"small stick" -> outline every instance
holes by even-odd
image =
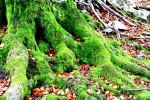
[[[93,4],[91,2],[90,5],[92,9],[92,10],[99,21],[103,24],[105,28],[107,28],[107,24],[106,26],[105,22],[103,22],[103,21],[99,16],[95,10]]]
[[[141,37],[131,37],[134,39],[150,39],[150,36],[146,36],[142,35]]]
[[[109,27],[107,23],[107,26],[104,21],[103,23],[103,21],[99,16],[95,10],[93,4],[91,2],[90,5],[92,9],[92,11],[93,11],[95,15],[98,19],[104,26],[106,28],[110,28],[115,31],[117,35],[117,38],[119,41],[120,37],[120,31],[119,33],[118,29],[113,28],[115,27],[110,26]]]
[[[132,26],[136,26],[136,25],[130,22],[118,13],[112,9],[100,0],[97,0],[97,3],[107,9],[112,13],[114,14],[125,22]]]
[[[139,88],[135,89],[125,89],[123,90],[130,91],[139,91],[146,90],[150,90],[149,88]]]

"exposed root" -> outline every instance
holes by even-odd
[[[11,39],[10,38],[13,40],[9,42],[10,46],[6,62],[5,67],[6,70],[9,74],[11,78],[11,84],[7,91],[6,92],[3,96],[2,98],[4,99],[5,98],[6,100],[10,100],[14,99],[15,100],[19,100],[23,99],[26,94],[28,90],[28,81],[26,75],[26,70],[28,66],[28,52],[24,45],[21,43],[16,39],[15,39],[13,35],[9,35],[11,36],[6,36],[4,42],[5,43],[9,43],[7,42]],[[9,39],[6,39],[7,38]]]

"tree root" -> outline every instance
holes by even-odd
[[[9,43],[10,48],[7,58],[6,62],[5,67],[6,70],[9,74],[11,78],[11,84],[6,92],[2,98],[3,100],[5,97],[5,100],[13,100],[11,99],[18,100],[22,100],[26,94],[28,90],[28,81],[26,75],[26,70],[28,66],[28,52],[24,45],[14,38],[13,35],[9,35],[11,36],[6,36],[4,41],[4,43],[6,43],[5,41],[7,41],[7,42],[11,39],[12,39],[14,40],[10,41],[12,43]],[[7,37],[8,39],[8,40],[6,39]]]
[[[73,47],[73,51],[77,57],[81,59],[83,62],[87,63],[96,64],[98,68],[92,68],[90,72],[91,74],[92,72],[91,77],[99,77],[102,76],[109,77],[109,80],[114,82],[119,84],[120,86],[122,85],[123,89],[126,84],[137,87],[136,86],[132,79],[126,79],[122,74],[122,73],[115,69],[114,65],[111,63],[112,61],[115,65],[116,64],[122,68],[123,68],[136,74],[145,75],[143,76],[149,77],[149,71],[146,70],[146,69],[139,67],[136,64],[133,63],[137,62],[139,62],[125,54],[121,48],[118,48],[119,46],[120,45],[116,46],[116,44],[112,43],[105,43],[106,40],[102,38],[102,36],[91,30],[86,23],[82,17],[82,15],[81,17],[78,11],[77,13],[75,9],[75,8],[69,5],[70,2],[68,0],[68,4],[63,3],[63,5],[66,5],[65,11],[63,11],[63,9],[60,10],[59,7],[61,7],[61,3],[59,6],[57,4],[56,8],[62,16],[60,17],[57,15],[54,16],[56,17],[58,22],[68,31],[73,33],[72,35],[83,40],[83,42],[76,44],[71,41],[76,46],[73,46],[79,48],[77,49],[78,53],[75,53]],[[115,50],[115,55],[122,55],[125,61],[120,60],[120,58],[116,59],[112,56],[111,58],[109,55],[114,55],[114,46],[117,51],[117,53]],[[64,20],[67,19],[62,17],[66,16],[64,17],[70,17],[70,19]],[[136,69],[136,71],[133,69],[137,68],[137,66],[139,70],[137,71]],[[78,14],[78,16],[76,18],[74,14]],[[87,27],[83,29],[81,29],[79,28],[81,27]],[[131,61],[133,61],[135,62],[130,64]],[[104,62],[108,63],[109,62],[110,62],[109,64],[105,64]],[[71,12],[71,11],[75,11],[76,12],[72,13]],[[129,62],[128,65],[127,63],[126,65],[126,61]],[[66,15],[64,15],[64,12],[65,12]],[[98,39],[94,38],[97,37],[98,37]],[[120,81],[118,80],[115,79],[120,79]],[[90,34],[93,33],[94,35]],[[53,13],[56,14],[56,12]],[[69,14],[66,13],[70,12],[69,13]],[[71,19],[72,17],[73,19],[73,20]],[[110,70],[110,71],[108,70],[109,68]],[[90,51],[89,53],[87,52]],[[62,10],[62,14],[61,12]],[[90,41],[91,39],[91,43]],[[102,44],[101,42],[102,40]],[[101,73],[102,71],[102,75]],[[96,72],[96,76],[95,75]],[[84,23],[84,26],[83,25]],[[97,49],[94,49],[95,48]],[[106,48],[108,49],[105,49]],[[89,58],[91,59],[88,59]],[[119,61],[121,62],[118,62]],[[113,80],[114,78],[114,81]]]

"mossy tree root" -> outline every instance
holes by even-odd
[[[129,79],[122,75],[121,71],[117,70],[118,69],[114,66],[118,66],[121,68],[134,73],[135,74],[141,75],[146,77],[149,78],[149,71],[137,65],[139,61],[134,59],[129,56],[121,49],[119,44],[116,41],[114,42],[107,40],[100,34],[95,31],[91,28],[77,9],[74,5],[72,0],[69,0],[65,2],[60,3],[62,4],[55,3],[52,11],[54,14],[59,24],[65,29],[72,34],[75,38],[79,38],[81,39],[81,43],[76,43],[72,41],[72,37],[68,36],[67,38],[66,36],[66,42],[65,42],[70,49],[74,52],[77,58],[78,58],[85,63],[96,64],[98,68],[91,68],[90,73],[91,77],[106,77],[111,81],[117,83],[121,86],[124,87],[127,83],[131,86],[136,86],[133,80],[129,78]],[[67,40],[69,40],[69,44],[68,42]],[[124,59],[119,59],[122,58]]]
[[[64,33],[66,33],[66,32],[57,22],[53,14],[54,13],[48,12],[42,12],[39,18],[40,25],[44,28],[44,33],[45,37],[49,43],[51,43],[53,48],[54,48],[57,53],[57,57],[56,58],[58,62],[56,62],[54,66],[54,70],[60,73],[61,72],[67,71],[71,71],[71,70],[75,69],[76,63],[76,59],[74,54],[67,46],[64,41]]]
[[[4,43],[8,43],[9,44],[9,48],[8,48],[9,50],[6,61],[5,68],[7,72],[8,73],[9,73],[11,80],[11,84],[8,89],[4,95],[0,97],[1,100],[22,100],[26,94],[28,90],[28,80],[26,76],[26,70],[28,66],[28,52],[25,46],[21,43],[12,35],[7,35],[3,40]],[[12,41],[9,40],[12,39]]]

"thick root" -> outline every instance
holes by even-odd
[[[73,35],[74,37],[82,39],[80,43],[74,43],[71,37],[67,37],[66,39],[66,43],[75,54],[77,57],[78,58],[85,63],[95,64],[98,66],[95,68],[91,68],[90,72],[90,76],[91,78],[96,77],[107,77],[109,81],[116,83],[123,89],[127,87],[125,86],[133,87],[137,87],[134,82],[129,76],[127,79],[117,67],[118,66],[128,71],[134,72],[135,74],[139,74],[149,78],[149,71],[141,67],[138,67],[138,69],[134,71],[135,68],[137,68],[137,65],[133,63],[137,63],[138,61],[128,56],[120,47],[119,43],[115,42],[117,41],[112,42],[108,40],[107,40],[101,35],[93,30],[88,24],[82,16],[77,10],[77,8],[73,5],[72,0],[68,0],[67,2],[64,2],[58,5],[58,4],[53,5],[57,8],[53,11],[53,12],[59,24],[61,24],[63,27],[65,29]],[[117,57],[116,56],[125,58],[123,62],[119,59],[114,59],[113,56]],[[70,42],[71,43],[67,43],[67,38]],[[121,64],[124,62],[125,65]],[[119,65],[117,64],[118,62],[119,64]]]
[[[142,67],[137,65],[138,64],[132,63],[129,59],[128,61],[124,60],[127,58],[123,57],[118,57],[114,56],[112,57],[114,64],[115,64],[119,66],[119,67],[124,69],[137,75],[141,75],[146,77],[149,78],[150,78],[150,72],[146,69]]]
[[[75,69],[76,65],[76,59],[74,54],[67,46],[64,42],[64,36],[66,32],[57,22],[54,16],[51,12],[47,13],[49,12],[43,12],[39,18],[41,26],[44,28],[45,38],[50,42],[57,53],[57,57],[56,58],[58,62],[55,62],[55,64],[53,68],[54,68],[54,71],[56,71],[60,73],[61,72],[67,71],[71,71],[71,70]],[[52,29],[49,29],[50,28]]]
[[[11,79],[11,84],[6,92],[2,98],[2,99],[7,100],[23,100],[24,96],[27,94],[28,88],[28,81],[26,75],[26,70],[28,66],[28,52],[26,48],[25,48],[23,44],[22,44],[17,40],[15,39],[13,35],[9,35],[11,36],[6,36],[4,40],[4,43],[6,43],[10,40],[10,38],[12,39],[11,43],[8,44],[10,44],[9,47],[10,45],[9,51],[6,62],[5,67],[5,68]],[[7,42],[5,42],[6,40]]]

